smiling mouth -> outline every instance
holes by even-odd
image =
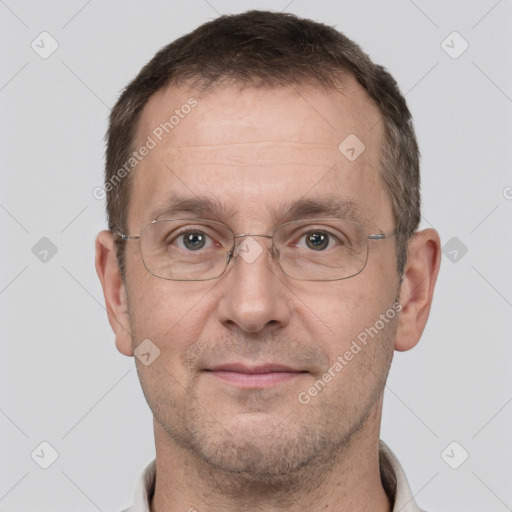
[[[272,387],[282,383],[288,382],[309,373],[307,371],[295,369],[281,365],[270,364],[255,366],[247,366],[240,364],[228,364],[218,366],[204,370],[205,373],[226,383],[242,388],[248,389]]]

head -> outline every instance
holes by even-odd
[[[393,78],[344,35],[330,27],[287,14],[253,11],[238,15],[219,17],[161,49],[124,91],[112,111],[107,139],[106,183],[109,230],[97,236],[97,264],[118,349],[128,356],[147,338],[160,355],[149,366],[136,359],[141,385],[154,415],[157,439],[165,439],[213,467],[258,479],[292,474],[351,442],[357,435],[378,435],[383,390],[394,349],[407,350],[417,343],[427,320],[439,263],[439,240],[434,230],[417,231],[420,218],[419,154],[409,109]],[[301,219],[316,221],[334,215],[326,206],[340,203],[339,216],[362,226],[366,234],[393,233],[389,238],[369,240],[366,267],[348,280],[313,281],[292,279],[282,271],[269,238],[252,237],[259,254],[254,259],[232,258],[222,276],[208,281],[177,281],[162,279],[148,272],[136,241],[125,241],[114,233],[139,235],[152,220],[173,217],[203,219],[226,224],[233,232],[272,235],[277,225]],[[222,368],[238,365],[251,368],[280,365],[294,371],[277,383],[253,387],[231,382]],[[343,152],[347,140],[357,144],[356,154]]]
[[[300,19],[291,14],[251,11],[240,15],[224,16],[203,25],[160,50],[125,89],[112,111],[107,138],[106,169],[107,212],[110,231],[125,231],[133,174],[139,160],[132,154],[138,150],[136,136],[139,118],[150,98],[157,92],[171,85],[187,84],[191,90],[196,89],[204,92],[231,84],[255,87],[268,87],[313,85],[326,90],[339,90],[343,83],[342,77],[349,75],[355,79],[379,110],[380,116],[376,127],[384,132],[379,154],[378,171],[390,197],[396,230],[397,270],[401,275],[407,256],[407,241],[420,223],[420,192],[419,151],[410,113],[393,77],[381,66],[373,63],[358,45],[333,28],[310,20]],[[117,253],[122,270],[124,250],[121,242]]]

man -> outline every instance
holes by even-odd
[[[379,437],[383,393],[394,350],[408,350],[418,342],[427,321],[440,261],[440,240],[434,229],[417,231],[420,215],[418,149],[409,112],[393,78],[343,35],[330,27],[287,14],[253,11],[234,16],[223,16],[202,26],[159,51],[123,93],[112,111],[108,135],[106,183],[109,230],[98,234],[96,263],[119,352],[135,357],[142,388],[154,416],[156,459],[143,471],[131,512],[210,511],[419,511],[399,463]]]

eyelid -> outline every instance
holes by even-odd
[[[298,233],[291,233],[290,236],[293,241],[292,244],[297,247],[301,240],[310,233],[321,232],[326,233],[329,238],[329,242],[328,247],[332,245],[333,242],[337,242],[339,246],[340,245],[344,245],[348,242],[350,243],[349,239],[345,236],[342,237],[337,235],[334,228],[329,229],[328,226],[319,227],[315,228],[308,225],[305,225],[300,228],[297,228]],[[344,233],[340,233],[341,236]]]
[[[216,237],[209,231],[214,231],[214,228],[203,224],[192,224],[185,224],[174,230],[166,235],[165,239],[171,237],[167,244],[177,244],[177,241],[185,234],[189,232],[199,232],[205,235],[209,239],[211,244],[215,245],[217,244],[223,247],[228,246],[223,243],[222,237]],[[193,220],[201,220],[199,219],[190,219]],[[229,239],[225,241],[229,243]]]

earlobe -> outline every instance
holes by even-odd
[[[417,344],[424,330],[430,311],[434,289],[440,267],[441,253],[439,234],[433,229],[426,229],[414,234],[409,242],[408,249],[408,257],[400,290],[400,302],[402,306],[396,335],[395,350],[404,351],[411,349]]]
[[[95,260],[96,270],[102,286],[104,295],[109,322],[115,334],[116,340],[116,347],[121,353],[127,356],[133,356],[133,351],[131,343],[131,336],[127,305],[126,291],[118,264],[112,234],[108,231],[101,231],[96,238],[96,255]]]

